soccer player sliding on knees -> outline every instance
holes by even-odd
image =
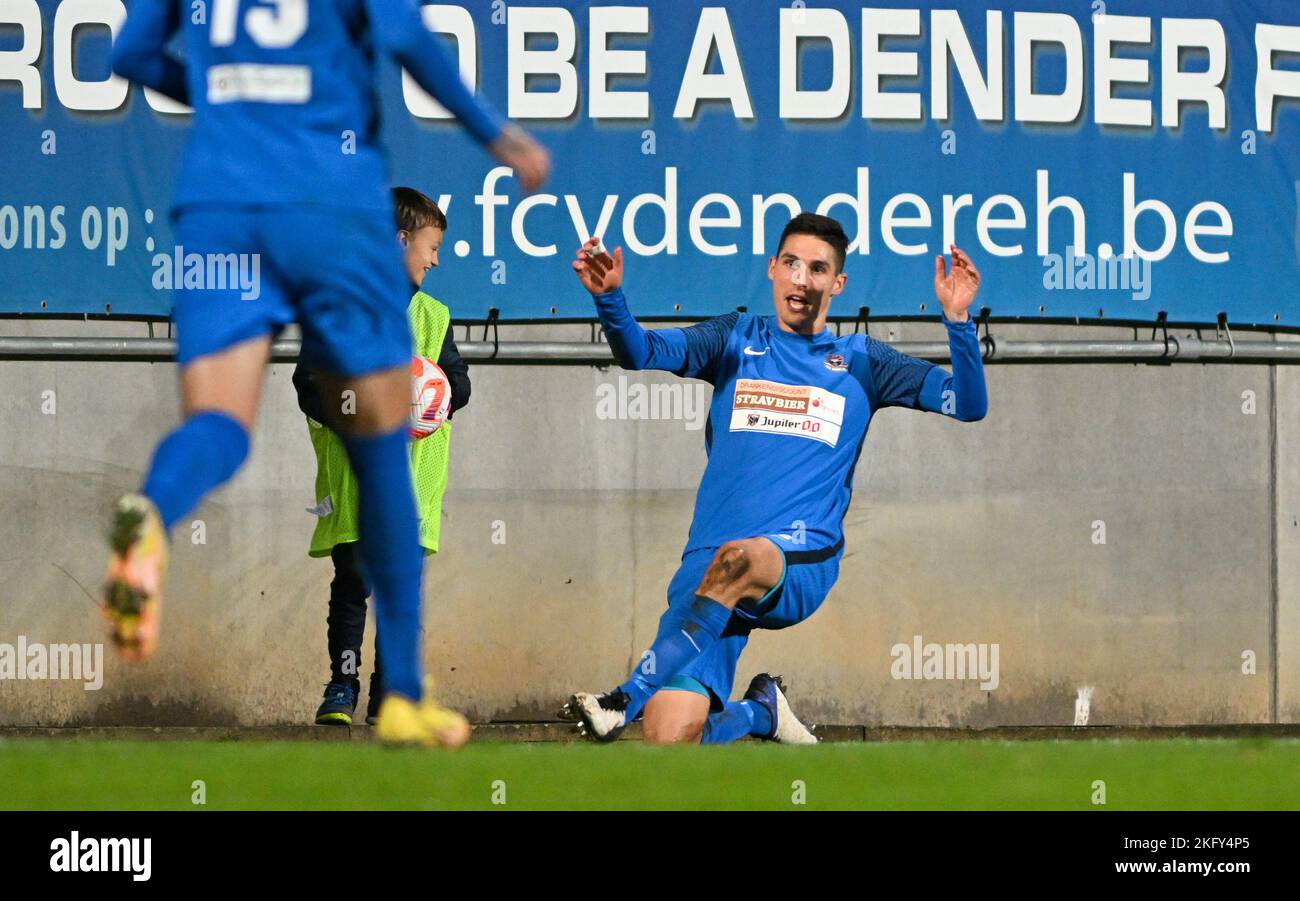
[[[774,310],[769,316],[734,312],[685,328],[644,330],[631,315],[623,290],[622,248],[609,255],[597,237],[586,241],[571,266],[591,295],[615,358],[625,370],[659,369],[714,385],[705,442],[708,462],[698,490],[692,523],[680,567],[667,587],[668,603],[652,646],[626,681],[608,693],[574,693],[561,711],[596,741],[612,741],[642,713],[645,741],[721,744],[750,735],[785,743],[814,744],[815,736],[792,714],[779,677],[759,673],[738,702],[731,699],[737,663],[753,629],[783,629],[808,619],[819,607],[836,581],[844,546],[842,523],[850,502],[854,471],[873,412],[890,405],[925,410],[970,423],[985,417],[987,401],[979,341],[968,312],[979,289],[980,275],[967,255],[953,245],[951,270],[941,255],[935,259],[934,290],[942,308],[952,359],[952,373],[858,333],[837,338],[825,325],[832,300],[845,289],[847,237],[835,219],[804,212],[789,221],[768,264]]]
[[[140,490],[119,500],[110,526],[110,555],[102,608],[115,646],[126,660],[148,659],[157,645],[169,529],[237,471],[247,456],[272,340],[289,321],[302,325],[301,359],[321,378],[331,426],[341,436],[359,487],[360,553],[374,585],[378,645],[385,662],[385,695],[375,732],[382,742],[401,745],[456,746],[471,732],[464,717],[439,705],[423,691],[420,626],[422,552],[407,451],[412,337],[406,311],[411,293],[392,231],[393,209],[374,87],[381,55],[394,58],[531,192],[545,182],[550,166],[546,151],[469,92],[448,49],[425,26],[414,0],[281,0],[273,5],[237,0],[213,0],[208,16],[191,16],[187,0],[134,0],[113,48],[113,71],[194,108],[194,117],[176,183],[173,215],[177,244],[208,259],[260,258],[260,279],[253,299],[225,284],[178,287],[174,299],[183,422],[158,444]],[[178,30],[184,39],[184,60],[167,49]]]

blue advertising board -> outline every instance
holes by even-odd
[[[575,248],[592,231],[625,251],[628,295],[638,316],[699,317],[770,304],[766,265],[788,215],[805,208],[839,218],[851,238],[847,288],[831,312],[848,315],[867,305],[873,317],[938,315],[930,285],[935,255],[954,243],[969,252],[985,276],[980,301],[994,316],[1152,319],[1162,310],[1174,321],[1300,326],[1300,212],[1300,4],[1289,0],[947,0],[942,9],[892,0],[871,3],[659,0],[619,5],[482,2],[427,5],[424,20],[453,46],[476,89],[536,135],[554,153],[555,173],[541,193],[530,195],[388,61],[380,89],[393,183],[413,186],[444,202],[450,223],[441,266],[425,284],[462,318],[481,318],[494,307],[505,320],[592,317],[592,305],[568,268]],[[0,313],[168,315],[175,252],[167,210],[190,115],[109,73],[111,37],[130,10],[121,0],[3,0],[0,11]]]

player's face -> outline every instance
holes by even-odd
[[[773,297],[777,319],[782,329],[805,335],[816,334],[824,328],[832,298],[843,290],[848,276],[837,270],[834,248],[816,236],[795,234],[788,237],[774,258],[769,260],[769,278],[773,284]]]
[[[426,226],[413,232],[403,230],[399,231],[399,240],[403,244],[406,269],[413,284],[420,285],[429,269],[439,266],[439,252],[444,236],[444,230],[433,226]]]

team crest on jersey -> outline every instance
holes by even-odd
[[[826,368],[832,371],[843,372],[847,371],[847,367],[844,356],[839,353],[829,353],[826,358],[825,363]]]
[[[757,431],[811,439],[836,447],[845,412],[845,397],[816,386],[798,386],[757,379],[736,379],[730,431]]]

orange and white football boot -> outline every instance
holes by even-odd
[[[168,539],[159,513],[153,502],[141,494],[127,494],[117,502],[109,534],[110,551],[101,610],[110,627],[110,636],[122,659],[129,662],[143,661],[152,655],[158,642],[162,587],[168,560]]]

